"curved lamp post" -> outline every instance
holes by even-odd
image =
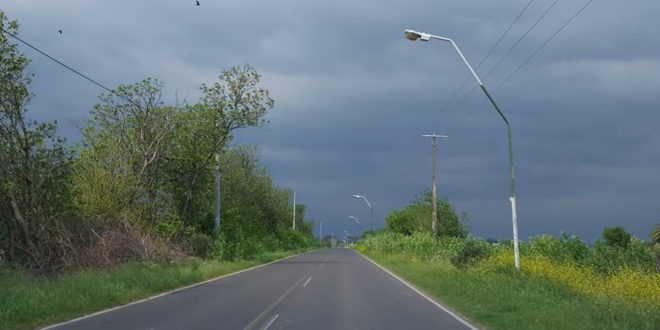
[[[363,233],[364,232],[364,228],[363,225],[362,225],[357,217],[351,215],[351,216],[347,217],[352,220],[358,225],[359,225],[359,226]]]
[[[359,219],[354,216],[349,216],[348,218],[353,220],[357,223],[355,224],[361,225],[359,221]]]
[[[516,203],[515,195],[514,172],[513,160],[512,139],[512,134],[510,125],[508,120],[485,87],[483,83],[455,43],[452,39],[448,38],[420,32],[414,30],[406,29],[404,32],[404,36],[408,39],[413,41],[417,40],[426,41],[430,41],[430,39],[435,39],[443,41],[450,42],[477,82],[482,90],[503,120],[506,126],[508,135],[508,153],[509,163],[510,185],[511,196],[510,197],[512,216],[513,233],[515,264],[516,268],[519,268],[519,257],[518,234],[517,226]]]
[[[373,223],[374,221],[373,216],[374,214],[372,205],[369,202],[366,197],[362,195],[357,195],[355,194],[351,196],[356,199],[360,199],[364,200],[364,201],[369,208],[370,209],[371,227],[371,231],[373,231]]]

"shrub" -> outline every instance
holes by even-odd
[[[213,244],[212,240],[209,236],[202,233],[194,233],[189,239],[188,241],[194,255],[200,257],[207,257],[212,248]]]
[[[621,227],[617,226],[618,227],[604,228],[602,235],[605,242],[608,246],[619,247],[625,249],[627,248],[631,238],[631,235],[627,232]]]
[[[575,236],[570,236],[566,233],[562,231],[560,239],[556,239],[550,235],[540,235],[532,238],[528,244],[523,247],[523,252],[528,252],[528,254],[542,256],[549,258],[556,261],[582,263],[591,257],[591,252],[588,246],[577,237]]]
[[[463,267],[485,258],[489,256],[492,248],[490,244],[484,240],[478,239],[471,239],[466,241],[463,247],[455,257],[450,260],[455,266],[459,267]]]
[[[426,192],[425,194],[415,200],[410,204],[399,209],[395,209],[386,217],[387,226],[395,232],[410,235],[416,232],[431,232],[432,204],[430,192]],[[466,237],[467,230],[461,222],[461,219],[446,197],[437,201],[437,213],[438,221],[437,236]]]

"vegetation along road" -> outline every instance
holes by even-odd
[[[278,261],[258,268],[163,295],[158,297],[54,326],[53,329],[209,329],[213,328],[234,329],[307,329],[311,328],[322,329],[476,329],[471,324],[388,273],[354,250],[336,248],[318,250]]]

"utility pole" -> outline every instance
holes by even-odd
[[[322,221],[320,221],[320,232],[319,234],[321,242],[323,239],[322,231],[323,229]]]
[[[438,228],[437,219],[437,153],[438,137],[447,138],[447,135],[441,135],[433,133],[434,134],[423,134],[422,137],[428,137],[432,138],[432,233],[437,236],[437,226]]]
[[[296,228],[296,220],[295,222],[296,214],[296,193],[297,192],[293,191],[293,216],[292,227],[295,232]]]
[[[220,160],[219,153],[216,153],[215,156],[216,165],[215,172],[215,229],[217,234],[221,233],[220,232],[220,228],[221,214],[220,216],[221,208],[221,204],[220,197],[221,191],[220,187],[221,183]]]

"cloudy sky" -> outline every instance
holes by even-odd
[[[511,238],[506,132],[504,124],[472,79],[463,83],[470,75],[454,50],[444,42],[411,42],[401,36],[405,27],[453,38],[476,69],[512,123],[520,238],[566,231],[590,241],[598,237],[604,226],[620,225],[645,240],[652,226],[660,222],[660,113],[657,105],[660,88],[660,43],[658,38],[660,2],[651,0],[632,1],[595,0],[530,59],[588,0],[372,1],[247,0],[201,1],[201,7],[188,0],[4,1],[0,8],[21,23],[21,37],[55,57],[111,88],[150,76],[164,81],[166,100],[197,100],[199,84],[212,82],[223,68],[248,62],[263,74],[263,86],[269,89],[276,102],[267,126],[240,131],[236,143],[259,143],[262,159],[278,184],[296,189],[299,203],[307,204],[309,217],[323,224],[325,233],[358,232],[359,228],[347,218],[351,214],[368,223],[368,208],[351,194],[364,194],[375,207],[377,227],[391,210],[405,205],[431,184],[431,143],[419,135],[434,132],[450,135],[439,143],[439,196],[447,196],[459,211],[466,211],[473,236]],[[34,101],[28,106],[32,118],[59,120],[60,134],[74,140],[102,90],[26,47],[21,48],[32,60]],[[523,9],[527,8],[500,43],[489,52]]]

